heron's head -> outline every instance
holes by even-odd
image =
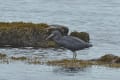
[[[52,40],[52,38],[56,38],[56,39],[61,37],[62,35],[60,31],[56,30],[52,32],[46,39],[47,40],[51,38]]]

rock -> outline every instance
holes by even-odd
[[[100,61],[110,63],[120,63],[120,57],[116,56],[112,54],[107,54],[98,59],[98,61]]]
[[[68,35],[69,30],[68,27],[62,25],[52,24],[54,25],[49,25],[45,23],[37,23],[39,24],[32,23],[16,22],[9,23],[5,22],[0,22],[0,47],[6,46],[9,47],[7,46],[16,47],[39,47],[43,48],[54,47],[58,47],[58,46],[55,42],[51,40],[47,41],[45,40],[48,35],[54,30],[59,30],[62,34],[63,36]],[[73,32],[72,31],[71,36],[75,36],[80,38],[87,42],[89,42],[89,34],[85,32]]]
[[[41,23],[37,24],[31,23],[18,22],[8,23],[2,23],[1,21],[0,26],[0,47],[2,47],[8,45],[14,47],[48,47],[47,43],[46,43],[45,39],[48,34],[46,28],[50,27],[46,24],[45,23]]]
[[[90,38],[88,33],[86,32],[71,32],[70,35],[71,36],[77,37],[85,41],[85,42],[89,42]]]
[[[60,25],[49,25],[45,23],[40,23],[36,24],[32,23],[16,22],[9,23],[5,22],[0,22],[0,47],[6,46],[9,47],[7,46],[16,47],[40,47],[44,48],[53,47],[58,47],[58,46],[54,41],[50,41],[52,40],[46,41],[45,39],[51,32],[51,31],[55,30],[59,30],[63,35],[67,35],[69,30],[66,26]]]

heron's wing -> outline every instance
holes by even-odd
[[[86,42],[76,37],[70,36],[65,36],[62,38],[65,42],[66,41],[77,44],[85,44]]]
[[[61,38],[58,42],[58,44],[59,44],[64,47],[70,49],[79,49],[85,47],[86,44],[87,43],[82,40],[78,38],[70,36],[65,36]]]

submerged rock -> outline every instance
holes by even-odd
[[[88,33],[86,32],[71,32],[70,36],[78,37],[79,38],[85,41],[85,42],[89,42],[90,38]]]

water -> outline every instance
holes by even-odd
[[[76,57],[79,59],[86,59],[97,58],[105,54],[112,54],[120,56],[120,36],[119,38],[120,32],[120,0],[0,0],[0,21],[5,22],[21,21],[38,23],[43,22],[50,24],[58,24],[65,25],[69,27],[70,31],[85,31],[89,33],[91,38],[91,42],[94,46],[91,48],[80,51],[77,51],[78,56]],[[0,78],[2,80],[24,80],[29,79],[34,80],[32,79],[40,80],[38,79],[51,80],[68,80],[68,79],[72,80],[76,80],[80,79],[89,80],[93,79],[94,80],[108,80],[119,79],[120,69],[110,68],[101,67],[97,66],[90,67],[83,70],[78,70],[78,72],[76,73],[63,71],[67,69],[63,69],[59,68],[45,65],[30,65],[22,63],[13,63],[9,64],[0,64],[0,73],[1,71]],[[42,58],[40,59],[47,61],[47,60],[56,59],[71,58],[72,56],[71,52],[67,50],[55,49],[28,49],[8,48],[0,48],[0,52],[5,53],[10,56],[14,55],[15,56],[23,55],[28,56],[38,56]]]
[[[5,64],[0,64],[0,66],[2,69],[0,71],[1,72],[0,77],[1,80],[34,80],[32,79],[39,80],[69,80],[67,79],[72,80],[83,80],[81,79],[88,80],[114,80],[114,79],[119,80],[119,75],[120,69],[113,69],[102,67],[97,67],[95,66],[88,68],[81,69],[77,72],[70,72],[66,70],[63,68],[50,67],[43,65],[42,66],[38,65],[26,65],[22,63],[17,63],[19,64],[9,64],[9,66]]]

